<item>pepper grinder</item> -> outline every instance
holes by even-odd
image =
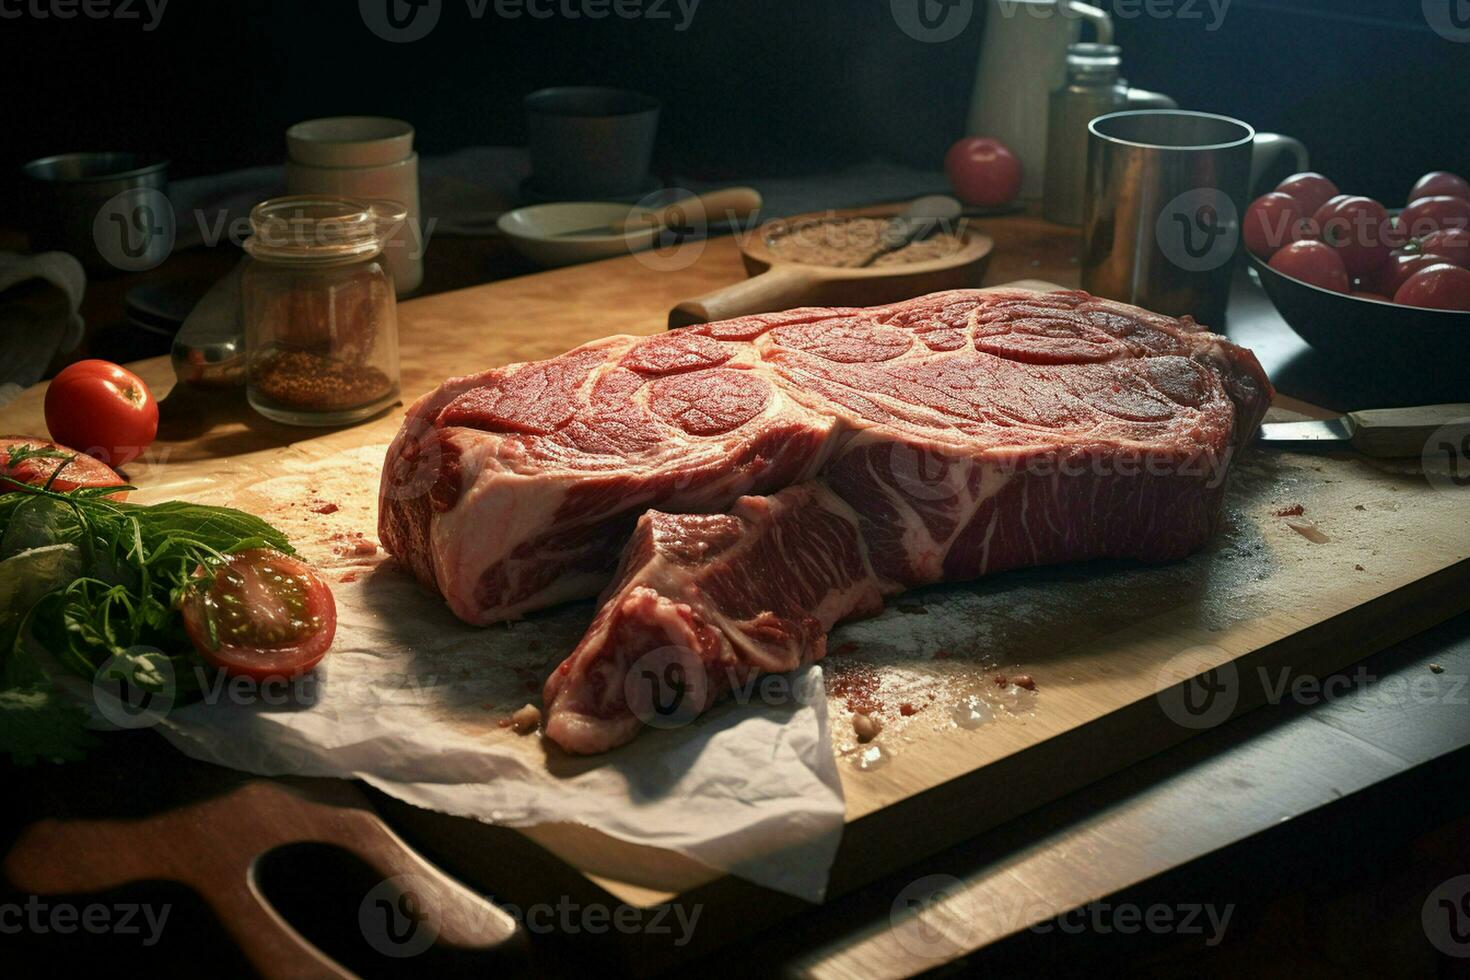
[[[1097,116],[1126,109],[1177,109],[1176,101],[1163,94],[1130,88],[1126,80],[1120,78],[1121,48],[1113,44],[1076,43],[1068,46],[1066,58],[1066,82],[1050,94],[1043,206],[1043,215],[1048,221],[1077,227],[1082,224],[1087,161],[1087,125]]]

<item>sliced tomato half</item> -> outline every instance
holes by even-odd
[[[45,439],[12,436],[0,438],[0,474],[19,482],[39,486],[45,485],[64,460],[54,455],[32,456],[11,464],[12,450],[32,449],[75,457],[64,466],[51,484],[53,490],[64,492],[81,487],[103,487],[125,485],[123,479],[105,464],[85,454]],[[0,481],[0,493],[19,489],[9,482]],[[126,491],[110,496],[116,499],[126,498]]]
[[[201,568],[183,598],[182,611],[186,630],[202,658],[232,675],[257,679],[297,676],[313,669],[325,656],[333,640],[337,620],[334,597],[323,579],[306,563],[270,549],[253,549],[230,555],[226,561],[208,570]]]

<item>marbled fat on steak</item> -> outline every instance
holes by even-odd
[[[876,612],[884,597],[920,585],[1026,566],[1109,556],[1159,561],[1183,557],[1203,545],[1218,520],[1229,456],[1253,435],[1271,398],[1270,384],[1251,353],[1193,324],[1076,292],[952,291],[873,309],[801,309],[704,325],[650,338],[610,337],[544,362],[516,365],[450,381],[415,404],[387,456],[380,495],[380,536],[386,548],[470,622],[489,624],[607,588],[593,627],[546,684],[547,734],[569,751],[597,752],[632,739],[644,721],[629,667],[647,656],[677,666],[696,711],[757,672],[788,670],[824,655],[826,630],[840,620]]]

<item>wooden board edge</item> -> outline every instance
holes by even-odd
[[[832,870],[827,899],[834,899],[1121,771],[1207,730],[1159,723],[1163,710],[1156,697],[1147,697],[848,824]],[[432,858],[496,897],[519,903],[545,901],[548,882],[572,901],[649,909],[668,902],[702,910],[701,927],[684,947],[646,934],[578,938],[633,973],[644,975],[678,966],[809,909],[810,904],[725,873],[680,893],[665,893],[581,872],[511,828],[484,827],[505,837],[505,846],[466,862],[464,854],[446,852],[444,831],[432,832],[433,823],[464,821],[379,797],[374,798],[393,826]],[[1243,680],[1231,719],[1266,705],[1268,692],[1261,673],[1282,670],[1319,677],[1333,674],[1470,608],[1470,559],[1463,559],[1402,587],[1232,660]],[[1049,785],[1016,777],[1039,764],[1065,774]],[[1106,757],[1094,750],[1101,745],[1126,745],[1128,750]],[[922,815],[926,833],[915,835],[911,829]]]

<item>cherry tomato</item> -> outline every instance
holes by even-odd
[[[79,447],[86,453],[113,467],[123,467],[149,447],[157,436],[158,406],[148,388],[137,375],[113,363],[96,359],[80,361],[63,369],[49,385],[45,398],[45,417],[50,434],[59,442]]]
[[[1325,202],[1309,215],[1304,226],[1304,238],[1314,238],[1320,240],[1322,236],[1321,229],[1322,225],[1331,214],[1336,205],[1347,199],[1351,195],[1339,194],[1334,196]]]
[[[1325,206],[1317,212],[1321,240],[1337,250],[1349,275],[1357,277],[1368,276],[1386,262],[1391,251],[1392,227],[1386,209],[1376,201],[1362,196],[1347,196]]]
[[[1418,249],[1422,253],[1436,256],[1463,268],[1470,268],[1470,229],[1461,228],[1457,229],[1443,229],[1432,232],[1417,240]]]
[[[1455,197],[1470,201],[1470,182],[1455,174],[1443,171],[1425,173],[1412,187],[1407,199],[1410,203],[1423,197],[1442,196]]]
[[[1394,302],[1403,305],[1445,310],[1470,311],[1470,271],[1448,263],[1438,263],[1422,269],[1409,278],[1394,295]]]
[[[1268,259],[1281,247],[1304,237],[1303,231],[1304,212],[1297,199],[1283,192],[1272,192],[1257,198],[1248,208],[1242,226],[1242,236],[1248,250],[1262,259]]]
[[[1323,242],[1312,240],[1302,240],[1286,246],[1276,252],[1268,263],[1271,268],[1287,276],[1318,287],[1342,293],[1350,292],[1349,276],[1337,251]]]
[[[0,438],[0,474],[20,482],[35,485],[44,485],[62,464],[61,460],[50,457],[36,457],[20,461],[12,467],[9,462],[11,450],[26,446],[36,449],[60,452],[73,457],[51,484],[53,490],[64,492],[81,487],[123,486],[124,481],[112,470],[94,458],[45,439],[18,437]],[[8,483],[0,480],[0,493],[19,489]],[[126,492],[109,495],[111,499],[125,499]]]
[[[1394,296],[1398,289],[1409,278],[1420,270],[1445,261],[1442,257],[1424,254],[1420,251],[1394,250],[1388,261],[1365,280],[1365,285],[1389,297]]]
[[[194,647],[207,662],[233,675],[257,679],[297,676],[314,668],[323,659],[333,640],[337,619],[334,599],[328,586],[309,565],[271,549],[253,549],[230,555],[225,562],[208,570],[200,568],[181,600],[184,623]]]
[[[1400,222],[1410,236],[1416,238],[1423,237],[1435,231],[1446,229],[1462,229],[1470,225],[1470,200],[1447,196],[1431,196],[1417,199],[1401,212]]]
[[[1020,161],[1009,148],[997,140],[980,137],[967,137],[956,142],[945,155],[944,168],[949,182],[957,197],[968,206],[997,207],[1011,202],[1020,191],[1022,172]]]
[[[1319,173],[1311,172],[1301,172],[1288,177],[1275,187],[1274,191],[1290,195],[1297,200],[1304,215],[1311,216],[1330,199],[1339,194],[1337,186],[1329,179]]]

